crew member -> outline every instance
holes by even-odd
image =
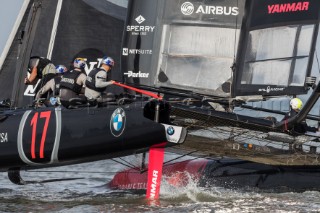
[[[105,55],[102,60],[100,68],[97,68],[91,71],[87,77],[86,82],[85,95],[89,101],[105,102],[102,96],[103,93],[107,87],[108,86],[114,83],[114,81],[107,81],[107,76],[108,74],[114,66],[114,60],[110,57],[106,57]]]
[[[52,79],[45,84],[38,92],[36,95],[35,99],[37,100],[45,95],[47,92],[52,91],[53,96],[58,96],[59,94],[60,84],[61,78],[62,80],[62,75],[66,73],[68,71],[66,67],[63,65],[60,65],[56,66],[56,71],[57,75]]]
[[[38,79],[42,79],[38,85],[35,89],[35,93],[37,93],[39,89],[49,81],[56,76],[56,72],[55,67],[49,59],[42,57],[36,56],[32,56],[34,57],[31,57],[29,62],[28,71],[30,73],[29,77],[26,77],[24,81],[25,84],[30,85],[28,84],[34,85],[37,83]]]
[[[83,95],[82,89],[85,84],[86,78],[86,73],[85,75],[83,71],[84,69],[86,64],[86,60],[83,58],[76,58],[73,63],[73,69],[63,75],[60,84],[60,94],[59,94],[61,102],[66,101],[68,101],[73,98],[78,98],[80,93],[82,93]]]
[[[290,111],[286,114],[282,120],[282,121],[287,120],[297,115],[302,108],[303,104],[303,102],[298,98],[292,98],[290,102]],[[319,128],[308,126],[305,120],[302,121],[302,122],[294,124],[293,129],[293,133],[303,134],[307,132],[315,132],[319,131]]]

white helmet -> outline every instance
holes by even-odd
[[[113,58],[105,56],[104,58],[103,56],[102,63],[102,64],[106,64],[107,65],[111,68],[113,68],[115,63],[113,59]]]
[[[68,69],[63,65],[58,65],[54,68],[56,68],[56,73],[61,74],[62,74],[68,71]]]
[[[84,58],[76,58],[74,61],[73,65],[76,69],[77,68],[83,69],[85,67],[86,63],[86,59]]]
[[[299,98],[293,98],[292,100],[291,98],[290,104],[291,108],[295,110],[301,110],[303,103]]]

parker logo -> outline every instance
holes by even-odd
[[[239,9],[238,7],[234,7],[218,6],[200,5],[197,9],[195,13],[198,14],[204,14],[211,15],[209,14],[216,15],[231,15],[235,16],[239,15]],[[181,5],[181,10],[182,14],[186,15],[190,15],[194,13],[195,8],[193,4],[189,2],[186,2]]]
[[[8,142],[8,133],[0,133],[0,143]]]
[[[278,4],[268,5],[268,14],[279,13],[294,12],[301,11],[305,11],[309,10],[309,2],[305,1],[306,2],[287,3],[283,4]]]
[[[136,22],[140,24],[144,22],[145,20],[146,19],[142,16],[140,14],[136,19],[135,18]]]
[[[123,74],[129,76],[127,77],[138,78],[147,78],[149,77],[149,73],[143,73],[140,71],[137,73],[132,72],[134,71],[129,71],[126,73]]]

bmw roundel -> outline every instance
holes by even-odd
[[[110,128],[111,132],[115,137],[119,137],[123,132],[125,128],[126,118],[125,111],[121,108],[117,108],[113,113],[110,120]]]
[[[172,136],[175,132],[174,128],[171,126],[170,125],[167,129],[167,131],[168,135]]]

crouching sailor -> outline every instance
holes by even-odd
[[[73,66],[74,68],[65,74],[63,76],[60,83],[60,95],[59,93],[61,103],[64,105],[64,103],[67,104],[71,98],[79,98],[79,94],[81,93],[83,94],[82,90],[84,85],[85,85],[86,75],[83,70],[86,64],[85,59],[83,58],[76,58],[74,61]]]
[[[66,67],[63,65],[58,65],[57,67],[56,65],[56,70],[57,76],[56,76],[45,84],[39,91],[36,95],[35,99],[37,100],[41,97],[48,92],[52,91],[52,95],[54,96],[58,96],[59,94],[60,84],[61,78],[62,80],[62,75],[66,73],[68,71]]]
[[[303,103],[300,98],[292,98],[290,102],[290,110],[285,116],[282,120],[283,121],[287,120],[297,115],[300,111],[302,109]],[[318,132],[319,130],[319,128],[308,126],[308,125],[304,119],[302,122],[294,124],[292,131],[292,133],[297,134],[304,134],[307,132]]]
[[[36,85],[35,92],[36,93],[49,81],[56,76],[56,72],[55,67],[49,59],[43,57],[35,56],[34,56],[30,58],[30,59],[28,67],[28,72],[30,73],[29,77],[25,77],[24,83],[27,85]],[[40,83],[37,86],[38,79],[41,79]]]
[[[114,66],[114,60],[110,57],[104,57],[101,63],[101,67],[95,69],[91,71],[87,77],[86,81],[85,96],[87,97],[88,101],[92,102],[96,101],[101,103],[102,102],[109,101],[102,96],[102,95],[106,88],[114,83],[114,81],[107,81],[107,75],[111,70]]]

